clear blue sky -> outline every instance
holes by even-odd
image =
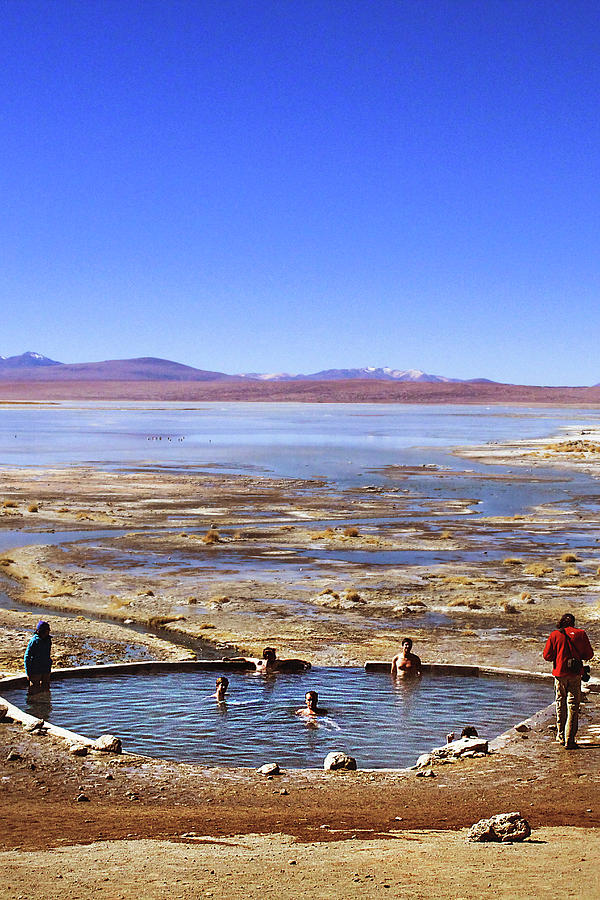
[[[310,372],[326,367],[386,365],[448,375],[543,384],[587,384],[600,382],[600,3],[544,0],[315,0],[185,0],[0,0],[0,198],[0,300],[3,309],[0,354],[11,355],[30,349],[66,362],[153,355],[219,371]]]

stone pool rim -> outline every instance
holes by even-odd
[[[119,675],[185,671],[233,671],[248,672],[255,671],[254,662],[225,658],[212,660],[149,661],[72,667],[52,670],[52,680],[58,681],[90,676],[95,677]],[[554,677],[549,673],[545,673],[501,667],[435,663],[423,663],[422,671],[429,674],[480,677],[499,677],[554,682]],[[44,728],[48,734],[99,752],[103,756],[112,755],[98,749],[96,740],[45,721]],[[8,707],[4,722],[8,719],[19,722],[25,727],[37,724],[41,721],[10,702],[0,694],[0,702]],[[554,717],[554,702],[527,718],[515,724],[531,723],[536,724]],[[0,692],[2,687],[19,688],[28,686],[27,675],[10,675],[0,678]],[[373,673],[382,674],[389,673],[390,662],[370,660],[362,664],[365,674]],[[405,768],[377,768],[359,767],[358,771],[368,773],[409,773],[417,767],[413,765]],[[496,750],[505,745],[513,735],[515,725],[489,741],[490,748]],[[211,766],[201,765],[202,768],[220,768],[256,771],[255,766]],[[140,759],[156,760],[160,758],[123,750],[123,755]],[[592,693],[600,693],[600,680],[594,679],[587,683],[587,690]],[[323,771],[316,767],[290,767],[295,771]],[[360,669],[360,666],[336,666],[332,668]]]

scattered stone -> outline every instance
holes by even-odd
[[[529,732],[531,729],[529,725],[525,722],[522,722],[515,725],[515,730],[520,733],[522,733]]]
[[[122,744],[120,738],[110,734],[106,734],[97,739],[94,744],[94,749],[106,752],[110,752],[118,754],[122,753]]]
[[[135,801],[139,799],[139,797],[137,793],[133,791],[127,791],[125,795],[127,799],[131,801]]]
[[[7,761],[15,761],[22,760],[22,756],[18,751],[14,750],[10,750],[7,756]]]
[[[478,737],[467,738],[466,737],[451,741],[442,747],[433,749],[430,753],[423,754],[417,759],[416,768],[422,768],[431,765],[432,761],[450,762],[454,762],[459,759],[480,756],[484,756],[488,754],[488,741]]]
[[[75,756],[86,756],[88,753],[88,748],[81,744],[75,743],[69,746],[69,753]]]
[[[279,792],[280,795],[289,795],[288,789],[282,788]]]
[[[419,770],[416,774],[417,777],[437,777],[436,774],[433,769],[429,768],[427,769],[423,769]]]
[[[290,860],[289,861],[289,865],[297,865],[297,861],[294,859]]]
[[[340,770],[355,771],[357,767],[356,759],[341,751],[333,751],[328,753],[324,761],[324,771],[335,771]]]
[[[280,774],[280,766],[276,763],[266,763],[257,770],[258,774],[265,776],[271,776]]]
[[[8,707],[5,703],[1,702],[0,703],[0,721],[5,719],[8,713]]]
[[[82,792],[78,794],[76,798],[76,802],[90,802],[90,798],[84,793]]]
[[[104,776],[106,781],[114,780],[114,776],[112,773],[108,773]]]
[[[27,725],[23,725],[24,731],[31,734],[45,734],[47,730],[43,719],[38,719],[32,723]]]
[[[488,819],[482,819],[471,827],[467,835],[467,840],[473,842],[521,842],[531,835],[531,828],[527,820],[518,812],[495,815]]]

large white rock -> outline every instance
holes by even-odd
[[[267,776],[271,776],[276,775],[280,773],[280,768],[277,763],[273,762],[274,763],[267,763],[262,766],[257,770],[260,775]]]
[[[356,759],[341,751],[333,751],[328,753],[324,761],[324,771],[350,770],[356,770],[357,766]]]
[[[521,842],[531,835],[531,828],[527,820],[518,812],[495,815],[488,819],[482,819],[471,827],[467,835],[467,840],[474,842]]]
[[[98,738],[94,743],[94,749],[106,752],[110,752],[120,754],[122,751],[122,744],[120,738],[110,734],[106,734]]]

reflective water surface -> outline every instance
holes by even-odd
[[[93,738],[108,732],[120,735],[125,749],[147,755],[204,764],[259,766],[268,761],[276,761],[283,767],[319,767],[330,750],[343,750],[356,757],[359,768],[402,767],[412,765],[419,754],[444,743],[448,731],[460,731],[465,724],[476,725],[480,735],[490,739],[553,701],[552,688],[546,683],[519,679],[423,675],[422,679],[394,683],[388,675],[365,674],[362,669],[316,668],[301,675],[278,675],[270,679],[252,674],[228,673],[230,684],[228,703],[219,705],[212,696],[217,673],[176,673],[70,680],[53,684],[50,697],[39,695],[27,704],[24,689],[2,693],[5,697],[35,715]],[[294,712],[304,705],[304,693],[312,688],[319,692],[319,704],[328,710],[311,728]]]

